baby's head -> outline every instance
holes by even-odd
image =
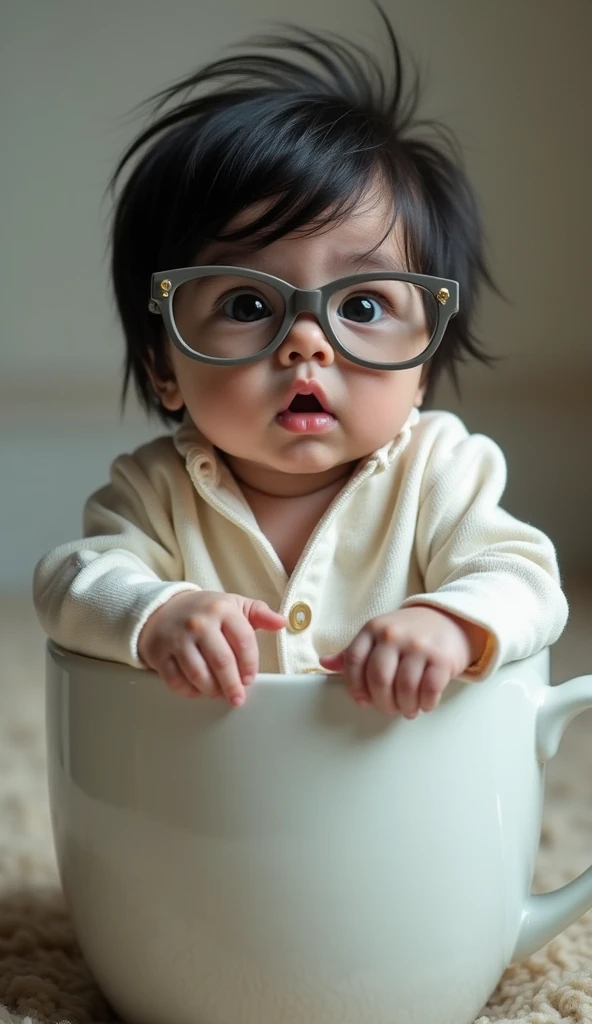
[[[289,37],[261,40],[253,52],[215,62],[157,96],[156,118],[126,151],[113,177],[114,186],[131,159],[142,151],[118,198],[113,231],[112,279],[128,348],[123,395],[132,377],[142,403],[166,420],[180,420],[185,409],[205,436],[225,454],[240,478],[262,482],[285,474],[314,475],[319,483],[394,438],[445,368],[451,372],[469,355],[484,360],[471,327],[479,285],[490,281],[483,255],[480,219],[472,191],[447,132],[432,129],[430,138],[416,134],[414,120],[418,97],[417,79],[405,90],[398,44],[386,19],[393,66],[384,74],[364,50],[335,36],[324,39],[296,29]],[[456,285],[460,285],[460,309],[455,317]]]

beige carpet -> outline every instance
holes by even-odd
[[[102,1024],[116,1020],[92,982],[78,949],[59,893],[50,829],[45,782],[43,723],[43,641],[27,601],[0,599],[0,946],[0,1024],[58,1024]],[[507,971],[478,1023],[511,1021],[529,1024],[592,1024],[592,912],[533,957]],[[546,813],[537,873],[537,891],[545,891],[566,882],[586,868],[592,860],[592,713],[584,714],[572,724],[548,773]],[[572,588],[573,613],[568,632],[556,647],[553,674],[555,681],[592,670],[592,586]]]

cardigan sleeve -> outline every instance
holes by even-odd
[[[481,626],[489,635],[484,656],[461,677],[469,680],[485,678],[502,664],[526,658],[556,641],[564,628],[567,617],[567,603],[560,586],[556,554],[551,541],[538,529],[513,517],[498,505],[506,485],[506,466],[504,456],[495,442],[481,435],[470,435],[457,417],[449,417],[447,429],[435,442],[427,462],[416,533],[416,552],[426,592],[410,596],[402,606],[425,604]]]
[[[136,650],[141,628],[151,614],[174,595],[183,591],[199,591],[200,587],[184,580],[184,564],[174,531],[170,506],[165,489],[150,478],[142,459],[137,454],[119,456],[112,465],[110,483],[92,495],[85,505],[83,520],[83,538],[61,545],[44,556],[36,566],[33,584],[34,603],[41,624],[51,639],[65,648],[85,655],[143,667]]]

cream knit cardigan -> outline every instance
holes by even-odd
[[[229,469],[187,417],[173,437],[161,437],[113,461],[110,483],[89,498],[84,512],[84,538],[60,546],[42,558],[35,571],[34,598],[39,619],[51,639],[71,651],[139,666],[136,641],[149,614],[178,592],[205,589],[261,598],[286,616],[295,603],[307,605],[310,624],[304,629],[283,628],[278,634],[259,631],[260,671],[288,673],[319,671],[318,656],[341,651],[369,619],[408,604],[425,604],[454,613],[485,628],[491,637],[486,660],[464,678],[483,678],[501,664],[529,656],[558,638],[566,622],[567,604],[559,585],[555,551],[550,541],[533,526],[518,521],[498,506],[506,481],[505,459],[495,443],[482,435],[469,435],[459,418],[444,412],[419,413],[415,409],[397,437],[364,460],[313,531],[292,575],[288,576],[270,542],[265,538]]]

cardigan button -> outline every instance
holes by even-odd
[[[296,602],[291,608],[288,614],[288,620],[291,630],[295,632],[299,632],[305,629],[310,625],[312,618],[312,612],[310,606],[304,602]]]

